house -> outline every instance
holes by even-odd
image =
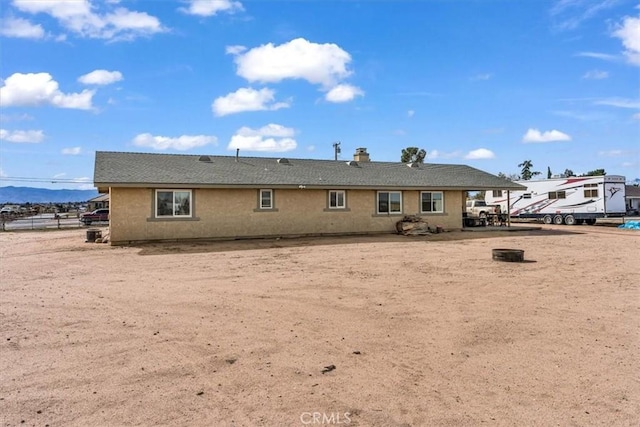
[[[100,195],[91,199],[87,201],[87,210],[89,211],[93,211],[97,209],[105,208],[109,208],[109,194],[100,194]]]
[[[419,215],[430,223],[448,229],[461,229],[467,190],[522,190],[522,186],[466,165],[412,164],[370,161],[366,148],[359,148],[351,161],[248,157],[163,154],[111,152],[96,152],[94,182],[99,192],[110,194],[110,240],[113,245],[147,241],[166,241],[192,239],[226,239],[281,236],[357,234],[395,232],[395,224],[405,215]]]
[[[625,197],[627,209],[628,214],[637,215],[640,213],[640,186],[634,185],[625,185]]]

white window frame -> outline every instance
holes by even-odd
[[[397,215],[401,215],[403,211],[403,204],[402,191],[378,191],[376,198],[376,210],[377,214]],[[380,194],[388,194],[388,211],[380,211]],[[391,194],[399,194],[399,211],[391,211]]]
[[[441,191],[422,191],[420,194],[420,209],[421,213],[444,213],[444,193]],[[436,194],[440,195],[440,199],[439,200],[441,205],[441,209],[439,210],[423,210],[423,197],[426,193],[431,195],[431,198],[430,203],[432,208],[434,203],[433,195]]]
[[[193,194],[192,190],[184,189],[156,189],[154,195],[154,202],[155,206],[154,210],[154,214],[156,218],[191,218],[193,214]],[[158,193],[162,193],[160,192],[172,193],[172,200],[171,215],[159,215],[158,210]],[[176,213],[176,193],[188,193],[189,209],[188,214],[181,215]]]
[[[346,209],[346,190],[329,190],[328,195],[328,209]],[[335,194],[335,204],[331,204],[334,200],[331,196]],[[342,197],[342,203],[340,203],[340,194]]]
[[[273,210],[274,208],[274,197],[273,199],[274,194],[272,189],[260,189],[259,192],[259,209],[264,210]],[[268,193],[269,195],[269,204],[267,205],[263,204],[263,193]]]

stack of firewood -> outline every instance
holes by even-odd
[[[421,217],[414,215],[409,215],[404,217],[396,223],[396,229],[399,234],[408,235],[426,235],[431,233],[431,230],[429,229],[428,222],[424,221]]]

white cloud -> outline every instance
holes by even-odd
[[[185,8],[180,8],[179,10],[188,14],[200,16],[211,16],[215,15],[219,12],[233,13],[237,11],[244,11],[243,5],[239,1],[225,0],[187,0],[189,6]]]
[[[624,157],[626,158],[635,156],[633,151],[616,149],[611,149],[613,150],[599,151],[598,154],[599,156],[604,157]]]
[[[281,45],[275,46],[270,43],[251,49],[241,54],[236,54],[237,74],[251,82],[279,82],[286,79],[303,79],[312,84],[319,84],[326,88],[331,88],[350,75],[351,71],[346,68],[352,57],[337,45],[329,43],[321,44],[310,42],[302,38],[297,38]]]
[[[34,117],[30,115],[25,113],[8,115],[6,114],[0,113],[0,122],[7,123],[5,122],[22,121],[30,121],[34,120]]]
[[[241,127],[232,137],[227,148],[230,150],[237,149],[249,151],[259,151],[284,152],[293,150],[298,146],[293,136],[296,134],[294,129],[285,127],[277,124],[269,124],[259,129],[252,129],[248,127]]]
[[[170,149],[182,151],[188,150],[196,147],[200,147],[211,144],[216,144],[218,139],[214,136],[200,135],[183,135],[176,138],[160,136],[154,136],[148,133],[144,133],[136,136],[132,141],[135,146],[148,147],[158,150],[165,150]]]
[[[557,0],[550,10],[550,13],[554,21],[554,25],[555,29],[560,31],[573,30],[577,28],[584,22],[593,18],[601,12],[616,5],[617,0],[597,0],[593,1],[589,0]]]
[[[631,117],[635,120],[640,120],[640,113],[636,113]]]
[[[572,139],[569,135],[557,130],[553,130],[549,131],[541,132],[537,129],[530,128],[523,137],[522,142],[527,143],[542,143],[558,141],[569,141]]]
[[[30,73],[28,74],[16,73],[9,77],[4,81],[4,85],[0,88],[0,106],[6,107],[15,106],[33,106],[50,105],[61,108],[88,110],[92,108],[92,98],[95,93],[93,90],[85,90],[80,93],[74,93],[66,94],[60,91],[58,83],[47,73]]]
[[[130,40],[140,36],[146,36],[166,31],[157,18],[146,13],[133,11],[118,6],[116,2],[97,2],[90,0],[41,0],[37,1],[29,0],[13,0],[13,5],[20,11],[33,14],[44,13],[56,19],[60,25],[68,31],[82,37],[116,40]]]
[[[474,160],[491,159],[495,158],[495,154],[490,150],[484,148],[480,148],[480,149],[473,150],[468,153],[464,156],[464,158],[470,160]]]
[[[574,55],[576,56],[593,58],[608,61],[615,61],[619,60],[619,57],[614,55],[602,53],[594,52],[581,52]]]
[[[9,17],[3,19],[0,29],[0,35],[7,37],[19,38],[40,39],[45,38],[45,32],[42,26],[33,24],[27,20],[22,18]]]
[[[413,110],[408,110],[407,112],[407,116],[410,118],[414,116],[415,115],[415,111]]]
[[[640,100],[634,100],[622,98],[609,98],[600,100],[594,102],[594,104],[599,105],[603,105],[621,108],[640,109]]]
[[[64,148],[61,150],[61,154],[66,155],[77,155],[81,154],[81,147],[76,147]]]
[[[587,72],[581,77],[584,79],[598,80],[605,79],[609,77],[609,73],[605,71],[597,70],[591,70]]]
[[[95,70],[78,78],[78,82],[88,85],[106,85],[123,80],[122,72],[116,71],[110,71],[99,69],[100,70]]]
[[[287,108],[291,105],[287,102],[275,102],[275,91],[267,88],[256,90],[252,88],[241,88],[236,91],[225,96],[215,99],[212,105],[212,110],[216,116],[223,116],[236,113],[250,111],[277,110],[283,108]]]
[[[233,45],[231,46],[227,46],[225,50],[225,54],[237,55],[243,52],[247,49],[245,46],[239,45]]]
[[[348,102],[352,100],[357,96],[364,96],[364,92],[360,88],[347,84],[339,84],[331,89],[326,95],[325,98],[328,102],[339,103]]]
[[[474,76],[469,79],[472,81],[483,81],[490,80],[493,76],[493,74],[491,73],[486,73],[482,74],[479,74]]]
[[[68,174],[63,172],[64,173],[60,173],[53,175],[53,177],[51,178],[58,179],[65,177]]]
[[[625,48],[624,54],[629,62],[635,65],[640,65],[640,18],[625,17],[623,21],[613,33],[613,36],[619,38],[622,42]]]
[[[19,130],[11,131],[4,129],[0,129],[0,140],[5,140],[9,142],[18,143],[39,143],[43,141],[45,136],[43,130]]]
[[[429,150],[431,151],[427,151],[427,154],[426,159],[434,160],[435,159],[451,159],[461,157],[462,153],[458,150],[451,152],[441,152],[438,150]]]

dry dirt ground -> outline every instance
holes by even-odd
[[[317,425],[381,426],[551,426],[640,426],[640,232],[613,228],[551,226],[528,232],[453,232],[424,237],[387,236],[167,244],[120,247],[84,242],[84,230],[0,233],[0,417],[2,425],[69,426],[294,426]],[[526,263],[492,262],[491,248],[524,248]]]

